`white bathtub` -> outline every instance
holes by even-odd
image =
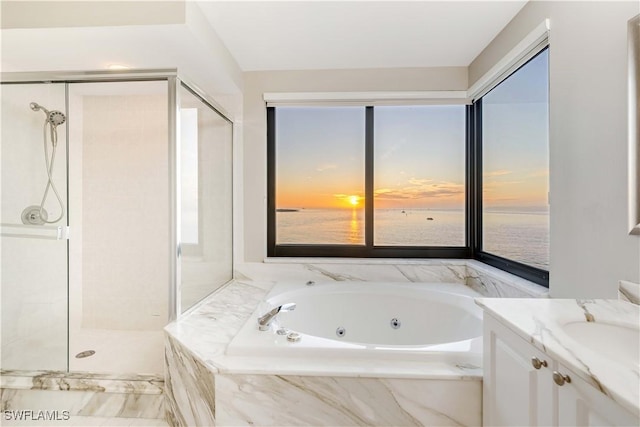
[[[303,283],[278,283],[227,347],[227,356],[323,357],[370,358],[380,357],[388,360],[408,360],[481,366],[482,346],[482,311],[473,301],[479,294],[461,284],[435,283],[325,282],[307,286]],[[292,302],[297,304],[295,311],[279,313],[268,331],[258,331],[257,319],[271,308]],[[286,335],[279,335],[275,332],[281,328],[299,333],[300,341],[289,342]]]

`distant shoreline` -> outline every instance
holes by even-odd
[[[276,212],[299,212],[299,209],[282,208],[278,208],[277,210],[276,208]]]

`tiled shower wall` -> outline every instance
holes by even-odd
[[[162,328],[167,322],[167,291],[168,263],[157,260],[169,260],[169,225],[167,125],[167,95],[126,95],[122,96],[83,96],[82,165],[82,249],[81,253],[82,285],[82,328],[152,330]],[[72,260],[70,269],[79,268],[76,264],[79,260]]]

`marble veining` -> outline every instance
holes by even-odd
[[[40,390],[64,390],[106,392],[113,393],[158,394],[163,393],[164,382],[162,377],[154,375],[119,375],[76,372],[43,371],[0,370],[0,388]]]
[[[637,305],[640,305],[640,284],[635,283],[627,281],[621,280],[619,283],[619,295],[620,299],[630,302]]]
[[[1,410],[67,410],[71,415],[128,418],[164,418],[164,396],[160,394],[107,393],[98,391],[68,391],[48,390],[0,389]]]
[[[194,426],[215,426],[215,376],[213,371],[195,357],[176,340],[167,335],[165,342],[165,397],[166,418],[170,425],[183,427]]]
[[[517,277],[505,272],[474,260],[467,260],[467,271],[466,284],[477,292],[486,297],[513,298],[544,298],[548,297],[548,289],[521,278]]]
[[[463,283],[462,284],[466,283],[467,273],[466,265],[459,265],[447,263],[440,263],[442,264],[425,266],[421,265],[396,265],[395,268],[399,270],[408,281],[413,282]]]
[[[224,353],[228,345],[276,283],[285,281],[305,283],[310,280],[321,282],[355,281],[420,283],[429,282],[463,285],[482,290],[483,296],[545,297],[547,290],[524,280],[517,279],[494,268],[467,260],[407,260],[403,262],[355,263],[338,260],[301,260],[289,263],[249,263],[236,266],[235,280],[224,286],[176,321],[166,327],[165,356],[166,371],[165,386],[167,420],[174,426],[204,425],[481,425],[481,366],[464,362],[384,361],[373,359],[359,359],[315,357],[295,358],[229,356]]]
[[[179,340],[203,361],[210,360],[224,353],[226,346],[237,333],[267,293],[266,288],[239,281],[232,281],[207,298],[193,310],[179,319],[165,327],[165,331]]]
[[[463,283],[486,297],[522,297],[527,298],[548,297],[548,290],[538,285],[474,260],[400,260],[396,261],[388,260],[361,260],[357,263],[340,260],[325,260],[321,262],[317,260],[303,258],[294,262],[245,263],[236,267],[236,275],[244,280],[259,279],[263,283],[273,284],[279,281],[296,281],[305,282],[309,280],[320,281],[367,281],[400,283],[409,282]]]
[[[584,346],[566,333],[562,326],[572,322],[620,324],[636,329],[640,323],[640,307],[623,301],[615,300],[534,299],[502,299],[480,298],[475,300],[488,313],[499,319],[509,328],[541,350],[571,370],[581,378],[634,414],[640,413],[640,363],[627,365],[613,361],[599,353]]]
[[[285,425],[376,426],[400,426],[435,425],[442,426],[481,425],[480,401],[481,382],[436,381],[337,377],[281,376],[255,375],[222,375],[217,377],[217,408],[216,421],[221,425],[252,425],[277,426]]]
[[[164,417],[163,402],[164,379],[155,375],[121,375],[78,372],[1,370],[0,375],[0,382],[2,410],[34,409],[35,408],[69,410],[71,415],[128,418],[152,418],[156,419]]]

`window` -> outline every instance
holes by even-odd
[[[276,125],[276,240],[277,244],[364,244],[364,197],[365,109],[360,107],[278,107],[278,119]]]
[[[468,257],[470,253],[466,235],[466,114],[464,105],[431,105],[425,106],[343,107],[268,107],[269,146],[269,256],[456,257]]]
[[[450,105],[267,107],[268,146],[268,256],[474,258],[545,286],[549,279],[549,142],[548,51],[546,47],[534,56],[471,105]]]
[[[374,173],[375,177],[374,198],[374,241],[376,245],[413,246],[465,246],[465,110],[464,106],[419,106],[375,107]]]
[[[475,108],[481,113],[475,116],[481,118],[481,131],[477,136],[481,154],[478,164],[478,180],[481,184],[479,220],[480,232],[476,242],[480,259],[504,269],[516,272],[532,280],[548,280],[549,254],[549,209],[548,200],[549,178],[549,144],[548,49],[545,49],[516,71],[476,102]]]

